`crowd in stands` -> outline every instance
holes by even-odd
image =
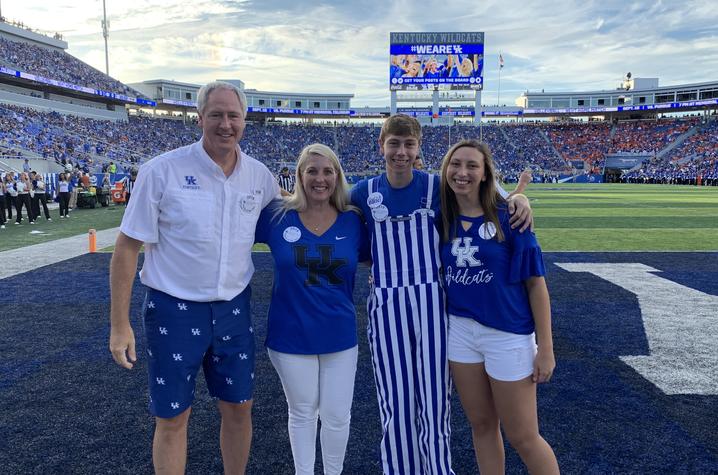
[[[547,132],[551,142],[566,162],[581,160],[587,163],[590,169],[598,167],[604,162],[606,152],[610,146],[611,125],[603,122],[599,123],[572,123],[547,126]]]
[[[12,148],[6,146],[0,145],[0,159],[7,158],[23,158],[23,154],[21,150],[16,150]]]
[[[612,135],[609,153],[654,153],[660,151],[687,131],[697,123],[696,119],[690,120],[675,120],[649,121],[640,121],[622,122],[616,125]]]
[[[624,183],[695,185],[718,186],[718,161],[714,160],[705,162],[694,160],[681,164],[675,162],[669,163],[656,159],[651,159],[643,164],[638,170],[632,170],[622,174],[620,181]]]
[[[638,169],[624,174],[624,180],[669,182],[714,173],[718,144],[717,120],[702,125],[697,119],[669,120],[620,123],[520,124],[463,125],[424,127],[421,153],[426,169],[436,171],[446,150],[454,143],[464,138],[479,138],[490,145],[500,172],[507,181],[515,181],[523,170],[531,169],[535,176],[545,176],[549,182],[555,174],[572,174],[571,161],[585,160],[589,165],[585,170],[600,174],[605,155],[615,153],[643,153],[654,157]],[[104,172],[111,161],[120,173],[127,173],[143,162],[161,153],[198,140],[202,131],[196,124],[166,118],[130,117],[128,122],[97,120],[0,104],[0,153],[17,156],[39,156],[84,172]],[[244,151],[267,164],[275,170],[294,161],[305,144],[322,142],[336,150],[348,174],[374,174],[383,170],[383,160],[378,148],[379,125],[341,125],[323,126],[307,124],[248,123],[241,145]],[[683,141],[666,153],[659,153],[680,137]],[[689,130],[698,132],[687,138],[682,135]]]
[[[668,157],[669,161],[684,160],[696,160],[706,162],[715,161],[718,157],[718,120],[714,120],[706,124],[701,124],[697,133],[669,152]]]
[[[557,151],[551,143],[546,133],[545,128],[531,125],[511,125],[500,128],[508,138],[511,144],[515,146],[518,153],[526,164],[525,168],[530,168],[534,170],[548,170],[557,172],[570,171],[570,167],[562,156]]]
[[[0,110],[0,145],[26,150],[63,164],[70,162],[80,168],[96,169],[112,160],[120,165],[122,171],[127,171],[149,158],[165,151],[196,141],[201,136],[198,126],[171,119],[155,119],[144,117],[134,117],[128,122],[116,122],[92,119],[7,105],[1,105]]]
[[[383,170],[383,158],[378,149],[380,126],[369,126],[352,127],[345,126],[335,131],[337,142],[336,149],[344,164],[347,173],[359,173],[376,174]]]
[[[139,96],[138,92],[97,70],[76,58],[60,50],[54,50],[27,43],[22,43],[0,37],[0,65],[35,75],[76,85],[134,97]]]
[[[640,169],[623,174],[622,181],[630,183],[694,184],[718,185],[718,120],[713,120],[705,124],[696,123],[698,132],[670,151],[662,159],[654,158],[644,164]]]

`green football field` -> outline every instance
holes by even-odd
[[[526,190],[535,213],[535,230],[543,249],[549,251],[718,251],[718,187],[610,184],[588,185],[564,184],[560,185],[532,185]]]
[[[526,190],[535,214],[535,230],[544,251],[718,251],[718,187],[664,186],[660,185],[586,184],[532,185]],[[59,220],[57,210],[52,210],[53,222],[46,222],[42,217],[34,227],[27,224],[19,226],[8,223],[5,229],[0,229],[0,251],[17,248],[50,240],[86,233],[91,227],[100,230],[118,226],[124,211],[122,205],[105,208],[73,210],[69,220]]]
[[[30,225],[25,218],[22,225],[14,225],[16,215],[13,209],[13,219],[7,223],[5,229],[0,229],[0,251],[18,248],[82,234],[87,234],[92,227],[98,231],[118,226],[124,213],[124,206],[111,205],[106,208],[98,207],[94,209],[75,209],[70,213],[70,217],[66,219],[59,219],[59,212],[57,208],[50,210],[52,222],[46,221],[44,217],[40,217],[35,225]]]

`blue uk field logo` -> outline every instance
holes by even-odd
[[[663,277],[661,270],[641,263],[557,262],[556,266],[571,273],[583,273],[582,279],[588,281],[597,277],[615,286],[617,292],[623,289],[633,295],[639,311],[640,321],[635,322],[642,326],[646,339],[647,347],[637,351],[617,348],[620,359],[666,395],[692,394],[697,395],[718,395],[718,357],[714,348],[714,337],[718,332],[718,297]],[[627,320],[625,314],[612,330],[619,334]],[[618,298],[614,293],[605,300]],[[596,314],[601,313],[599,304]]]

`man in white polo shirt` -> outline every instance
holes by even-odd
[[[272,173],[261,163],[241,152],[238,143],[243,135],[247,105],[245,95],[231,84],[216,82],[199,89],[197,105],[203,136],[199,142],[169,152],[152,159],[140,168],[130,202],[123,218],[111,264],[111,326],[110,349],[116,362],[126,368],[131,369],[136,359],[134,334],[129,321],[129,306],[140,247],[145,245],[145,259],[139,278],[149,289],[145,300],[144,317],[149,375],[150,411],[156,418],[153,448],[153,460],[156,473],[184,473],[187,448],[187,430],[197,372],[202,365],[211,396],[218,397],[222,423],[220,437],[225,473],[245,473],[252,436],[251,412],[254,371],[254,346],[249,305],[251,291],[248,285],[254,270],[251,255],[256,223],[261,209],[280,194]]]

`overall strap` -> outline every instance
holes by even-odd
[[[375,189],[378,188],[378,184],[375,183],[377,179],[378,178],[374,177],[370,179],[369,178],[368,187],[368,193],[370,194],[377,190]]]
[[[428,175],[427,197],[426,202],[426,208],[428,209],[432,209],[433,188],[434,186],[434,176],[432,175]]]

